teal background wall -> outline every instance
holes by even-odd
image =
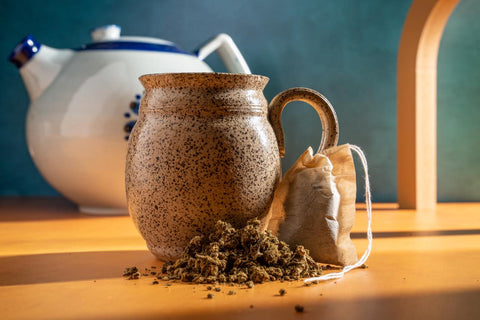
[[[437,102],[438,122],[437,136],[438,142],[437,158],[438,172],[438,196],[441,201],[480,201],[480,54],[480,0],[461,0],[450,18],[445,29],[439,51],[438,64]]]
[[[24,35],[31,33],[41,42],[56,48],[72,48],[89,42],[89,30],[96,26],[114,23],[123,26],[123,35],[138,35],[164,38],[175,42],[184,49],[193,50],[203,41],[221,32],[231,34],[254,73],[266,75],[271,78],[264,95],[270,100],[276,93],[294,86],[306,86],[321,92],[334,104],[340,123],[340,142],[360,145],[365,151],[369,161],[374,201],[396,201],[396,59],[401,30],[410,5],[410,0],[339,0],[335,1],[321,0],[288,1],[282,0],[206,0],[202,1],[170,0],[166,1],[152,0],[135,1],[131,0],[37,1],[1,0],[0,5],[0,25],[2,29],[0,37],[0,84],[0,151],[0,195],[58,195],[38,173],[29,156],[25,142],[24,122],[28,104],[28,97],[16,68],[5,60],[9,52]],[[473,0],[462,0],[448,25],[442,42],[439,63],[439,196],[442,201],[479,201],[479,154],[477,145],[479,112],[479,28],[480,2]],[[313,110],[303,103],[293,103],[286,108],[283,117],[287,154],[282,163],[285,171],[310,144],[316,149],[319,142],[320,126],[318,118]],[[207,61],[216,71],[225,71],[218,58],[210,56]]]

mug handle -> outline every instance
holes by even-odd
[[[317,112],[320,118],[322,125],[322,131],[321,142],[317,153],[318,153],[327,148],[337,146],[339,133],[338,122],[336,114],[331,104],[323,95],[312,89],[299,87],[286,90],[276,95],[272,100],[268,109],[270,123],[276,135],[280,156],[284,158],[285,152],[284,139],[284,135],[281,123],[281,114],[285,106],[292,101],[302,101],[307,103],[313,107]]]

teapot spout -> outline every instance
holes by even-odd
[[[38,98],[56,77],[63,67],[70,59],[75,51],[67,49],[55,49],[41,44],[29,35],[19,42],[12,52],[9,57],[9,61],[16,65],[21,75],[30,98],[32,101]]]

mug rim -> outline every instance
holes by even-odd
[[[228,88],[229,87],[252,87],[256,89],[263,89],[270,79],[262,75],[237,73],[209,72],[176,72],[174,73],[154,73],[141,75],[138,79],[141,82],[145,89],[149,89],[159,87],[182,87],[189,86],[222,87]]]

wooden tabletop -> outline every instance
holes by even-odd
[[[220,285],[221,292],[209,291],[206,286],[172,282],[169,287],[164,280],[153,286],[153,277],[142,277],[138,280],[126,280],[121,276],[125,267],[136,266],[141,270],[154,266],[160,268],[162,264],[150,254],[128,216],[90,216],[79,213],[72,204],[59,198],[0,198],[0,319],[306,319],[480,319],[480,204],[439,204],[435,210],[426,211],[398,210],[395,204],[374,204],[373,226],[374,236],[373,250],[366,269],[358,269],[346,274],[343,279],[325,282],[307,287],[301,282],[275,282],[257,285],[253,288]],[[366,214],[360,205],[352,236],[360,255],[365,248]],[[304,307],[304,313],[295,312],[296,304]],[[281,288],[286,290],[284,297],[277,294]],[[215,294],[213,299],[205,298],[209,292]],[[228,295],[229,290],[234,290],[236,294]]]

